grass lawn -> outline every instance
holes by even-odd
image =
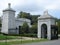
[[[34,40],[28,40],[16,41],[6,42],[8,43],[4,42],[0,42],[0,45],[10,45],[19,44],[30,43],[36,42],[47,41],[47,39],[38,39]]]
[[[0,45],[10,45],[19,44],[30,43],[43,41],[47,41],[47,39],[37,39],[33,40],[34,39],[30,40],[21,40],[17,41],[5,42],[0,42]],[[7,36],[7,39],[18,39],[19,36]],[[6,35],[0,34],[0,40],[6,40]]]
[[[0,34],[0,40],[5,40],[7,38],[8,39],[15,39],[19,36],[8,36],[6,37],[6,35]]]

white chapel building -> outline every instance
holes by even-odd
[[[10,3],[8,4],[8,8],[4,10],[3,10],[2,23],[2,28],[1,32],[3,33],[10,34],[19,34],[19,26],[22,26],[24,22],[28,22],[26,23],[30,26],[28,27],[31,27],[31,21],[29,19],[23,18],[15,18],[15,13],[16,11],[12,9]]]

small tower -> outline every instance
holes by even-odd
[[[11,5],[12,4],[8,3],[8,8],[4,10],[3,11],[2,24],[2,28],[1,32],[3,33],[12,34],[18,34],[18,30],[16,29],[15,20],[15,9],[14,11],[11,7]]]

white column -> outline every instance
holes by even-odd
[[[38,22],[38,32],[37,37],[40,38],[41,38],[41,25],[39,21]]]
[[[49,23],[48,25],[47,29],[48,27],[47,34],[47,39],[51,40],[51,27]]]

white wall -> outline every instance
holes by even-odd
[[[31,27],[31,21],[27,19],[21,18],[15,20],[16,24],[16,27],[19,28],[19,26],[22,26],[24,22],[28,22],[26,23],[30,26],[28,27]]]
[[[2,28],[1,32],[4,33],[8,33],[8,11],[4,12],[3,11],[2,22]]]
[[[9,11],[8,17],[9,15],[8,21],[8,25],[9,29],[16,28],[15,21],[15,12]]]

